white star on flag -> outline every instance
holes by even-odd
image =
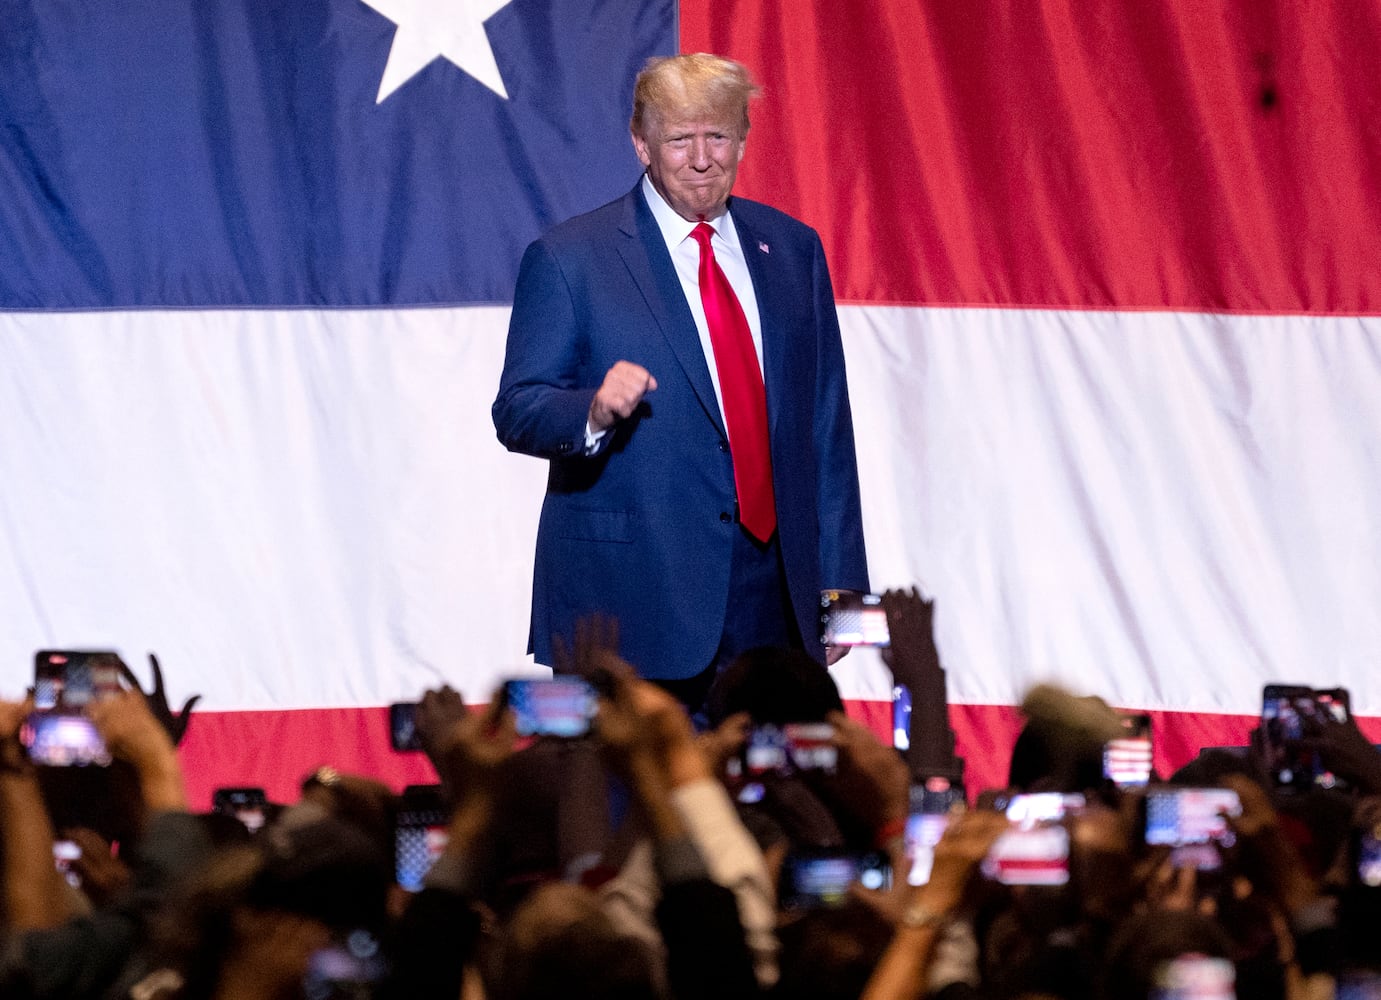
[[[375,103],[380,103],[437,57],[443,57],[503,98],[508,96],[483,23],[512,0],[363,0],[366,4],[395,23],[397,27]]]

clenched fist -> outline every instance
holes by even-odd
[[[591,404],[588,419],[593,432],[601,432],[610,428],[618,421],[631,415],[647,393],[657,389],[656,379],[642,366],[622,360],[615,363],[608,371]]]

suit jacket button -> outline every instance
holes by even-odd
[[[561,453],[569,453],[572,449],[572,444],[568,441],[561,441],[558,446],[558,451]]]
[[[718,444],[719,450],[722,452],[729,452],[729,446],[728,441],[720,440]]]
[[[721,523],[727,524],[732,523],[733,517],[729,512],[722,512],[719,516]]]

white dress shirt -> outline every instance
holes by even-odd
[[[645,174],[642,185],[644,195],[666,243],[698,330],[702,347],[723,417],[722,396],[714,353],[699,287],[700,246],[690,235],[698,223],[685,220],[674,211],[656,190]],[[756,297],[737,232],[728,209],[716,219],[705,219],[715,231],[711,243],[715,258],[731,284],[747,319],[761,371],[762,349],[761,325]]]

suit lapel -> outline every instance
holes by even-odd
[[[618,251],[683,370],[703,409],[722,435],[727,436],[695,323],[660,230],[643,199],[640,183],[624,200],[625,210],[621,225]]]
[[[769,438],[775,440],[781,395],[791,383],[788,376],[785,332],[782,327],[783,318],[791,313],[784,299],[786,284],[777,278],[769,240],[743,219],[744,212],[734,210],[735,205],[743,205],[739,199],[730,204],[732,215],[757,302],[762,341],[763,372],[769,423]]]

